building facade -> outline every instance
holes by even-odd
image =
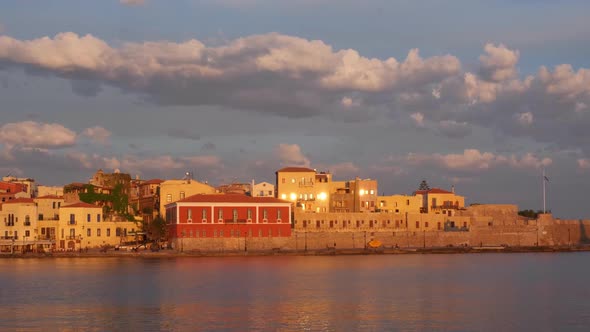
[[[133,240],[133,234],[139,229],[135,222],[125,221],[117,222],[104,219],[102,208],[98,206],[82,202],[75,203],[60,207],[57,241],[57,246],[59,250],[79,250],[87,248],[97,248],[105,246],[115,246]]]
[[[286,167],[276,171],[276,182],[277,198],[292,202],[295,209],[311,212],[328,212],[330,207],[330,195],[332,183],[332,177],[330,173],[322,172],[318,173],[313,169],[302,167]]]
[[[224,194],[212,195],[203,194],[192,196],[179,201],[166,205],[166,217],[169,239],[190,238],[220,238],[261,237],[289,237],[291,233],[291,203],[272,197],[254,197],[232,194]]]
[[[251,186],[250,192],[250,196],[255,197],[275,197],[275,187],[274,185],[267,182],[265,182],[255,183],[253,179]]]
[[[449,216],[455,215],[457,210],[464,209],[465,205],[465,197],[455,194],[454,188],[450,191],[445,190],[438,188],[434,188],[426,190],[419,190],[413,193],[422,200],[421,213],[446,214]]]
[[[200,194],[215,194],[215,188],[206,184],[190,179],[184,179],[182,180],[167,180],[159,184],[160,191],[159,204],[159,212],[161,216],[164,216],[166,212],[166,205],[186,198],[193,195]]]

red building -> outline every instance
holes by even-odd
[[[289,237],[291,233],[291,203],[272,197],[253,197],[236,194],[198,194],[170,204],[166,205],[166,220],[168,224],[168,231],[169,239],[178,238],[213,238],[246,237]]]

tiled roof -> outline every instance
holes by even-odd
[[[95,205],[83,202],[78,202],[68,205],[62,206],[62,208],[100,208],[100,207]]]
[[[9,200],[5,202],[4,203],[4,204],[19,203],[34,203],[34,200],[30,198],[14,198],[16,199]]]
[[[313,169],[308,168],[304,167],[287,167],[280,169],[276,172],[315,172],[315,170]]]
[[[35,199],[63,199],[63,196],[51,195],[46,195],[38,197]]]
[[[198,194],[186,198],[177,202],[191,202],[214,203],[276,203],[290,203],[287,201],[272,197],[254,197],[238,194]]]

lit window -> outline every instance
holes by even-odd
[[[291,180],[291,183],[295,183],[296,181],[293,177]]]
[[[172,200],[172,196],[171,194],[167,194],[166,197],[166,202],[171,202]]]
[[[281,197],[283,200],[287,199],[287,195],[286,194],[282,194]]]
[[[182,191],[180,193],[180,199],[184,199],[185,197],[185,193],[186,192]]]
[[[290,195],[290,199],[292,200],[296,200],[297,196],[295,193],[291,193]]]
[[[370,191],[371,196],[372,195],[374,194],[374,190],[372,188]]]

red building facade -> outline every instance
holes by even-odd
[[[254,197],[232,194],[198,194],[170,204],[166,205],[166,217],[169,239],[178,238],[219,238],[242,237],[289,237],[291,233],[291,203],[272,197]]]

